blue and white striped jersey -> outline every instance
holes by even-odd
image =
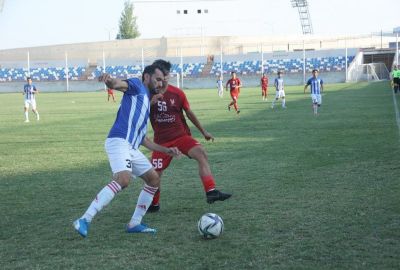
[[[311,77],[307,82],[307,85],[311,85],[311,94],[321,94],[321,87],[323,84],[323,80],[318,78]]]
[[[36,93],[32,91],[36,91],[37,90],[35,86],[36,85],[32,85],[26,84],[24,86],[24,91],[25,99],[28,100],[35,100],[35,97]]]
[[[117,115],[116,119],[108,135],[108,138],[122,138],[128,141],[133,149],[138,149],[146,134],[147,130],[147,126],[150,110],[150,93],[140,80],[136,78],[127,79],[128,89],[124,92]]]
[[[278,91],[284,90],[284,85],[283,78],[281,78],[277,77],[276,79],[275,77],[274,84],[277,92]]]

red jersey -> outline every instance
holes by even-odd
[[[239,85],[241,85],[241,82],[239,78],[235,78],[235,79],[232,78],[228,80],[226,84],[227,86],[229,83],[230,89],[230,91],[233,92],[238,93],[240,90],[238,88]]]
[[[268,86],[268,77],[261,77],[261,81],[260,79],[261,83],[261,86],[266,87]]]
[[[180,89],[169,84],[168,87],[162,98],[150,107],[150,119],[154,132],[154,142],[160,144],[165,143],[186,135],[192,135],[184,117],[183,110],[191,109],[184,92]]]

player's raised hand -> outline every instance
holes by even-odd
[[[128,88],[129,87],[127,81],[114,78],[112,78],[110,74],[104,73],[98,77],[98,81],[101,82],[103,82],[108,88],[116,90],[123,92],[125,92]]]
[[[151,102],[151,105],[153,105],[163,98],[163,94],[160,93],[158,94],[153,95],[150,102]]]
[[[110,74],[106,73],[101,74],[98,78],[98,81],[101,82],[107,83],[108,82],[112,79]]]
[[[166,153],[167,154],[174,157],[178,157],[179,158],[182,154],[180,150],[176,147],[172,147],[168,148],[168,149]]]
[[[212,134],[206,131],[205,130],[203,134],[204,137],[207,141],[212,140],[210,141],[214,142],[214,138]]]

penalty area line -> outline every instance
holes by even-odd
[[[396,121],[398,129],[399,135],[399,142],[400,140],[400,116],[398,107],[396,97],[394,92],[392,88],[392,94],[394,106],[395,111]]]

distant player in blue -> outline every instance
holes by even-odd
[[[24,85],[23,94],[25,98],[24,101],[24,106],[25,122],[27,123],[29,122],[28,111],[30,106],[32,106],[32,110],[35,115],[36,115],[36,118],[39,122],[40,118],[39,114],[37,110],[36,99],[36,94],[39,93],[38,89],[32,84],[32,80],[29,76],[27,79],[27,84]]]
[[[218,76],[217,83],[218,94],[220,98],[221,97],[222,99],[223,95],[223,78],[222,74]]]
[[[148,158],[142,154],[138,147],[142,145],[151,150],[166,153],[172,156],[176,156],[180,154],[179,150],[174,147],[169,148],[158,145],[146,137],[147,126],[150,109],[150,92],[154,92],[161,87],[164,79],[164,75],[161,68],[153,65],[146,67],[143,72],[142,81],[136,78],[125,80],[114,79],[108,74],[104,74],[99,77],[99,81],[104,82],[108,88],[116,89],[124,93],[121,102],[116,119],[111,129],[105,142],[105,148],[113,174],[113,178],[111,182],[104,187],[97,195],[81,218],[73,222],[74,229],[85,238],[88,234],[89,226],[94,216],[110,203],[117,193],[128,186],[132,176],[134,177],[139,176],[144,180],[145,184],[138,198],[136,208],[130,221],[126,227],[126,233],[156,233],[155,229],[149,227],[141,222],[153,199],[154,195],[158,188],[160,180],[158,173],[155,171]]]
[[[286,108],[285,101],[285,93],[284,88],[283,73],[280,71],[277,73],[278,77],[276,77],[274,81],[274,85],[276,89],[276,94],[275,99],[272,103],[271,108],[273,109],[275,105],[275,102],[279,100],[280,97],[282,100],[282,108]]]
[[[314,115],[318,115],[318,107],[320,107],[322,103],[322,97],[321,95],[323,91],[323,80],[319,78],[318,77],[318,70],[314,69],[312,72],[312,76],[307,82],[304,88],[304,94],[309,84],[311,87],[311,96],[313,109]]]

